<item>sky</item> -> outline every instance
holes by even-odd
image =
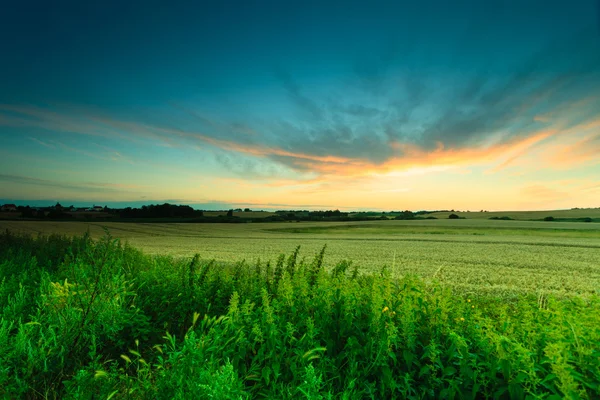
[[[124,205],[166,202],[195,205],[199,208],[423,210],[523,210],[600,207],[600,4],[598,0],[547,1],[289,1],[67,1],[22,1],[3,4],[0,20],[0,200]]]

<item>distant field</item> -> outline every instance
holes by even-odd
[[[506,211],[484,212],[454,212],[456,215],[470,219],[488,219],[492,217],[508,217],[517,220],[540,220],[547,217],[560,218],[600,218],[600,208],[595,208],[591,209],[587,209],[560,210],[540,211]],[[447,219],[452,212],[440,212],[436,213],[428,214],[428,216],[434,216],[441,219]]]
[[[260,211],[251,211],[247,212],[241,211],[243,212],[233,212],[233,217],[248,218],[254,219],[257,218],[265,218],[276,214],[274,212]],[[209,217],[226,216],[228,211],[203,211],[204,216]]]
[[[114,237],[120,238],[150,254],[167,254],[179,257],[190,257],[197,253],[203,258],[231,262],[245,260],[250,263],[260,260],[275,260],[279,254],[292,252],[297,245],[301,245],[301,255],[311,258],[326,244],[326,264],[332,266],[341,260],[350,260],[364,270],[377,270],[386,264],[396,275],[415,274],[428,278],[434,277],[463,290],[499,293],[537,292],[541,290],[561,294],[580,294],[591,293],[600,289],[600,223],[497,221],[484,219],[446,220],[342,222],[215,224],[120,223],[110,222],[40,222],[0,221],[0,229],[28,233],[80,235],[89,229],[93,237],[103,236],[105,226]]]

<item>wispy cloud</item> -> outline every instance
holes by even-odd
[[[554,151],[550,157],[550,161],[554,166],[563,167],[570,167],[587,163],[600,164],[600,133],[596,133],[586,136],[572,144],[567,144],[560,146],[556,146]]]
[[[162,141],[169,143],[179,140],[184,140],[197,146],[210,146],[233,153],[244,154],[251,157],[262,158],[302,172],[312,172],[324,175],[337,175],[358,176],[433,165],[442,166],[453,166],[476,165],[495,162],[499,163],[492,171],[498,171],[509,165],[516,159],[526,154],[529,149],[550,137],[561,133],[560,129],[551,129],[532,131],[527,135],[514,137],[508,140],[501,138],[491,145],[449,146],[442,141],[438,141],[436,148],[429,148],[408,142],[401,142],[396,140],[388,141],[385,145],[388,156],[380,161],[374,161],[366,157],[357,156],[321,155],[319,150],[311,152],[305,145],[306,153],[282,148],[274,144],[249,143],[226,139],[216,138],[201,132],[159,127],[128,121],[115,120],[110,123],[124,129],[139,138]],[[94,153],[55,141],[44,142],[36,138],[32,140],[92,157],[107,160],[121,160],[134,163],[115,149],[103,145],[93,144],[103,152]],[[240,160],[222,153],[217,158],[226,168],[235,169],[234,165],[239,164]],[[597,120],[585,120],[582,124],[576,126],[566,132],[583,127],[590,129],[595,128]],[[239,168],[239,173],[250,173],[257,167],[247,163]],[[76,133],[86,135],[85,124]],[[96,132],[100,129],[94,127],[92,122],[88,128]],[[65,113],[62,118],[68,121],[71,117]],[[269,171],[266,175],[275,175],[278,171]],[[105,131],[104,135],[109,135],[111,131]],[[65,126],[70,126],[71,122],[66,122]],[[102,121],[108,122],[103,116]],[[357,142],[354,146],[361,147]],[[255,174],[259,177],[264,175]]]
[[[51,149],[55,149],[56,147],[54,145],[44,141],[38,139],[34,137],[29,137],[29,139],[43,146]]]
[[[109,183],[87,182],[83,182],[82,185],[88,187],[108,188],[119,189],[148,189],[151,187],[147,185],[129,184]]]
[[[521,189],[521,193],[527,198],[541,201],[545,201],[555,199],[560,199],[569,198],[569,193],[549,187],[544,185],[538,184],[534,184],[532,185],[527,185]]]
[[[486,166],[489,173],[496,173],[519,164],[521,160],[560,137],[561,144],[569,143],[561,155],[544,158],[548,167],[566,165],[570,162],[592,162],[598,151],[597,140],[593,135],[584,139],[570,134],[584,130],[598,130],[600,124],[600,57],[594,52],[596,44],[583,34],[544,49],[510,73],[491,73],[483,68],[466,78],[449,73],[436,76],[397,69],[395,63],[401,50],[393,41],[377,59],[358,63],[355,79],[344,83],[342,87],[347,96],[334,90],[326,97],[309,91],[283,67],[276,68],[275,75],[297,116],[293,119],[259,116],[252,120],[222,120],[192,105],[173,101],[157,115],[122,118],[100,111],[67,106],[51,108],[22,105],[0,105],[0,125],[21,128],[41,128],[47,131],[106,138],[124,144],[167,146],[175,150],[210,149],[217,164],[234,174],[257,180],[282,178],[309,180],[318,177],[346,176],[356,177],[429,167]],[[45,147],[62,149],[109,161],[137,162],[120,150],[93,143],[100,151],[96,152],[35,135],[31,140]],[[557,62],[556,53],[566,55]]]
[[[0,174],[0,181],[5,183],[29,185],[48,188],[61,189],[78,192],[89,193],[93,194],[111,192],[113,193],[148,188],[145,186],[130,184],[122,184],[95,182],[64,182],[56,180],[44,179],[26,176],[9,174]]]

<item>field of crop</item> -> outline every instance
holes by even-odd
[[[488,219],[492,217],[508,217],[517,220],[541,220],[547,217],[560,218],[564,218],[568,219],[573,218],[591,218],[595,219],[600,218],[600,208],[588,208],[586,209],[556,210],[540,211],[503,211],[481,212],[454,212],[456,214],[462,217],[473,219]],[[446,218],[453,212],[437,212],[427,215],[434,216],[441,219]]]
[[[384,221],[355,224],[203,224],[106,224],[109,231],[152,253],[171,253],[178,257],[149,255],[122,244],[96,224],[5,222],[0,237],[0,398],[57,399],[349,399],[600,399],[600,317],[598,232],[586,224],[547,224],[457,220],[453,221]],[[34,238],[10,232],[78,234],[89,228],[90,235],[72,237],[53,235]],[[301,252],[294,250],[297,243],[307,248]],[[229,262],[202,260],[212,257]],[[354,264],[338,261],[349,257]],[[327,244],[327,252],[316,251]]]
[[[104,227],[114,236],[149,254],[191,257],[197,252],[202,259],[230,262],[245,260],[251,265],[258,260],[273,261],[281,254],[288,254],[301,245],[300,257],[313,258],[326,244],[325,265],[333,266],[342,260],[350,260],[363,272],[379,271],[385,265],[395,277],[413,274],[429,279],[434,277],[440,281],[467,292],[490,293],[507,296],[526,292],[564,294],[591,294],[600,289],[600,224],[589,223],[519,221],[497,221],[480,219],[446,220],[410,221],[329,222],[222,224],[205,224],[45,222],[0,221],[0,229],[28,233],[80,235],[89,230],[92,237],[98,238],[104,235]]]

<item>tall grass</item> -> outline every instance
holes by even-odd
[[[510,398],[521,399],[598,398],[600,394],[600,302],[597,295],[560,300],[542,295],[519,298],[511,303],[485,295],[465,297],[437,283],[427,283],[416,277],[392,279],[386,270],[363,276],[347,262],[327,267],[325,249],[312,261],[298,258],[299,248],[287,257],[281,256],[273,266],[267,263],[225,265],[195,257],[184,262],[165,257],[150,257],[107,236],[96,242],[86,236],[75,238],[56,236],[32,238],[5,233],[0,236],[0,398],[75,398],[79,399],[192,398],[238,399],[255,398],[354,399],[411,398]]]

